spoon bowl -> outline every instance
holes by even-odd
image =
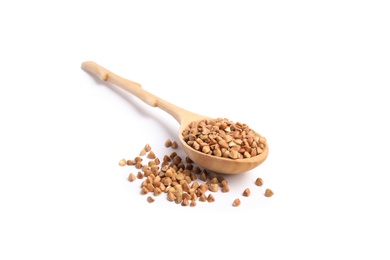
[[[267,144],[263,147],[263,152],[255,156],[249,158],[237,159],[226,158],[208,154],[196,150],[187,144],[182,134],[186,127],[192,122],[212,118],[191,112],[168,102],[142,89],[140,84],[121,77],[115,74],[92,61],[87,61],[82,63],[82,69],[96,76],[102,80],[107,81],[129,92],[140,99],[147,104],[151,106],[160,108],[175,118],[180,125],[178,132],[178,137],[184,151],[190,159],[203,168],[217,173],[226,174],[237,174],[246,172],[255,168],[265,161],[268,155],[269,149]]]

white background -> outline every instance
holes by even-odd
[[[66,1],[38,1],[3,1],[0,5],[0,154],[0,259],[132,259],[143,256],[149,259],[312,259],[390,259],[389,164],[390,10],[388,1]],[[119,159],[135,157],[147,142],[160,157],[168,151],[163,145],[167,138],[175,139],[179,125],[170,115],[159,109],[150,107],[136,98],[96,79],[80,68],[82,61],[91,60],[124,77],[140,83],[144,89],[172,103],[196,113],[244,122],[267,138],[270,150],[267,160],[257,168],[244,174],[227,176],[231,189],[229,193],[215,193],[215,203],[198,203],[197,207],[185,207],[166,201],[162,195],[151,205],[139,192],[139,184],[126,181],[131,168],[118,166]],[[253,184],[257,176],[264,179],[264,187],[258,187]],[[270,199],[263,196],[266,187],[276,192]],[[241,198],[241,207],[231,207],[235,197]],[[241,194],[248,186],[252,195],[245,199]]]

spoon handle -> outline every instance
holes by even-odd
[[[133,81],[123,78],[104,68],[96,63],[92,61],[87,61],[82,63],[82,69],[86,70],[99,78],[104,81],[107,81],[129,92],[140,99],[147,104],[153,107],[158,107],[166,112],[176,119],[179,124],[190,123],[187,121],[193,120],[190,118],[196,118],[200,117],[200,116],[184,109],[168,102],[142,89],[141,85]]]

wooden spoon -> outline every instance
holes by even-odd
[[[246,172],[260,165],[268,156],[268,145],[266,145],[262,153],[254,157],[241,159],[232,159],[206,154],[196,150],[189,146],[183,139],[182,132],[191,122],[206,119],[212,119],[209,117],[193,113],[170,103],[142,89],[140,84],[126,79],[119,76],[91,61],[82,62],[82,69],[91,73],[104,81],[107,81],[129,92],[137,97],[147,104],[153,107],[157,107],[163,110],[175,118],[180,125],[178,133],[178,137],[184,151],[190,159],[200,166],[206,169],[217,173],[228,174],[237,174]]]

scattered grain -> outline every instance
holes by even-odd
[[[153,174],[151,170],[149,169],[144,170],[144,174],[143,172],[144,177],[148,177]]]
[[[251,189],[247,188],[243,191],[243,194],[242,195],[246,197],[249,197],[250,195],[250,190]]]
[[[118,165],[123,166],[127,165],[132,166],[139,170],[136,176],[131,172],[127,178],[131,183],[137,179],[144,179],[141,183],[141,194],[153,193],[153,196],[147,196],[147,200],[150,204],[155,201],[154,197],[166,193],[167,200],[183,206],[188,206],[193,207],[197,205],[197,201],[206,202],[214,202],[216,198],[211,194],[205,194],[209,191],[214,193],[220,191],[225,193],[230,191],[227,180],[221,175],[201,168],[197,165],[187,156],[182,158],[175,151],[168,155],[164,155],[162,163],[151,149],[150,145],[146,144],[137,157],[132,160],[121,159]],[[249,131],[243,130],[247,125],[238,123],[229,125],[229,122],[216,123],[210,126],[207,122],[198,122],[191,126],[190,134],[184,138],[187,143],[197,144],[202,152],[217,155],[219,152],[221,156],[233,159],[254,157],[263,150],[266,144],[265,138],[259,137]],[[168,139],[165,145],[174,149],[178,144]],[[257,178],[255,182],[256,186],[262,186],[263,182],[261,178]],[[266,189],[264,195],[270,197],[274,194],[270,189]],[[243,191],[242,195],[248,197],[250,193],[249,187]],[[235,207],[241,204],[240,200],[236,198],[233,203]],[[144,155],[151,160],[142,165]]]
[[[172,146],[172,141],[169,139],[168,138],[165,142],[165,147],[167,147],[167,148]]]
[[[198,191],[202,194],[205,194],[209,188],[207,184],[203,183],[201,184],[200,184],[197,190],[200,190]]]
[[[128,160],[127,160],[126,164],[129,166],[135,165],[135,161],[131,159],[130,159]]]
[[[163,162],[170,162],[171,160],[171,159],[168,155],[164,155],[163,160]]]
[[[141,193],[143,195],[147,194],[149,192],[147,188],[146,187],[142,187],[141,190],[140,194]]]
[[[132,173],[130,173],[128,177],[128,181],[133,182],[135,179],[136,181],[136,176]]]
[[[225,193],[230,191],[230,187],[229,189],[228,185],[225,185],[221,187],[221,192]]]
[[[171,145],[171,148],[176,149],[178,148],[178,143],[175,141],[173,141]]]
[[[192,169],[195,174],[199,174],[201,171],[200,167],[196,165],[192,167],[194,168]]]
[[[207,197],[204,193],[200,195],[199,200],[199,201],[203,202],[207,201]]]
[[[171,192],[169,191],[167,195],[167,200],[173,202],[175,199],[175,195]]]
[[[188,198],[183,198],[183,199],[181,203],[182,206],[188,206],[189,204]]]
[[[207,176],[206,173],[202,172],[199,177],[200,180],[202,181],[206,181],[207,180]]]
[[[119,162],[119,166],[123,166],[122,167],[126,165],[127,163],[125,159],[121,159]]]
[[[211,194],[210,193],[207,197],[207,201],[210,202],[210,203],[215,201],[215,199],[213,195]]]
[[[224,186],[228,186],[228,184],[227,180],[222,180],[220,183],[222,187]]]
[[[270,189],[266,189],[265,192],[265,194],[263,194],[267,197],[270,197],[274,195],[273,191]]]
[[[218,178],[217,177],[213,177],[210,181],[211,184],[218,184],[219,182]]]
[[[154,196],[158,196],[161,195],[162,192],[160,188],[155,188],[153,192]]]
[[[137,161],[135,164],[135,168],[138,169],[142,169],[143,166],[141,161]]]
[[[151,150],[151,146],[149,144],[145,144],[144,149],[146,152],[150,152]]]
[[[209,190],[213,192],[217,192],[219,189],[219,185],[216,183],[210,183],[209,186]]]
[[[257,178],[255,182],[256,185],[258,186],[262,186],[263,184],[263,180],[261,178]]]
[[[155,159],[156,157],[155,153],[153,151],[149,151],[148,155],[147,153],[147,158],[151,159]]]
[[[239,198],[236,198],[233,202],[232,206],[233,205],[235,207],[240,206],[241,203]]]
[[[154,160],[154,162],[157,164],[155,165],[159,165],[161,163],[159,158],[156,157]]]
[[[180,164],[182,160],[180,156],[176,155],[177,156],[173,157],[173,162],[176,164]]]
[[[196,204],[196,199],[192,199],[194,200],[191,200],[190,205],[190,207],[194,207],[198,204]]]
[[[176,197],[174,201],[175,201],[176,204],[181,204],[181,203],[183,200],[182,196],[178,196],[180,197]]]
[[[177,157],[177,153],[175,152],[172,152],[169,156],[172,160],[176,155]]]
[[[155,188],[153,185],[154,184],[148,183],[147,183],[146,187],[149,193],[150,192],[154,192]]]

